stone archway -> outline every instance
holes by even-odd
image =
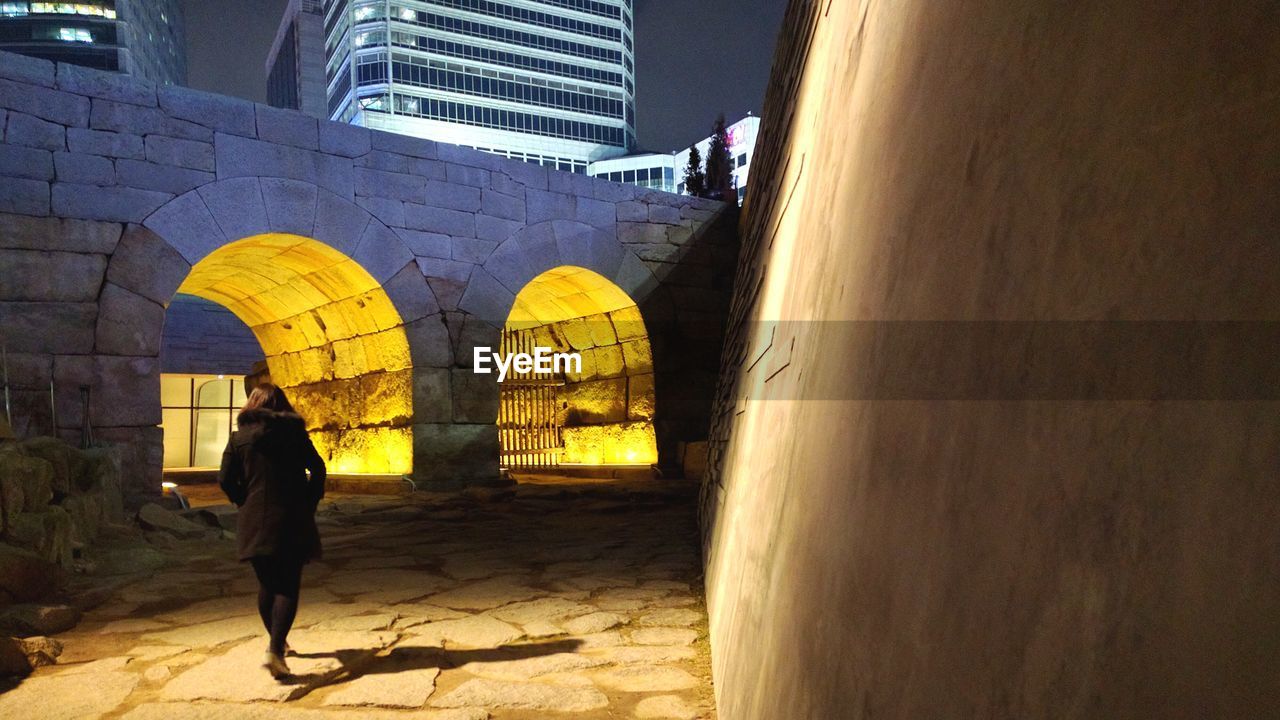
[[[638,306],[620,287],[598,273],[577,266],[565,265],[542,272],[517,293],[503,331],[504,345],[545,348],[551,353],[572,353],[581,360],[578,366],[540,375],[536,373],[515,374],[500,384],[500,408],[498,419],[504,464],[509,467],[586,466],[649,466],[658,461],[654,425],[655,401],[654,368],[647,329]]]
[[[110,261],[100,303],[97,334],[103,346],[123,355],[158,358],[165,306],[179,289],[225,304],[255,330],[277,383],[297,389],[302,409],[310,408],[318,444],[325,446],[338,471],[408,472],[412,461],[413,371],[417,359],[439,353],[428,334],[413,331],[413,323],[439,311],[433,295],[400,238],[360,206],[312,184],[280,178],[238,178],[214,182],[175,198],[152,213],[141,225],[129,225]],[[155,397],[158,421],[159,365],[151,363],[136,384],[141,396]],[[351,459],[371,450],[388,461],[367,466]],[[159,480],[159,457],[147,460],[146,474]],[[377,374],[382,380],[357,380]]]
[[[412,468],[412,365],[402,319],[388,296],[367,271],[344,254],[315,240],[292,234],[274,233],[249,237],[220,247],[196,263],[177,291],[223,304],[251,328],[265,354],[272,381],[286,390],[296,409],[307,419],[314,443],[334,473],[409,473]]]

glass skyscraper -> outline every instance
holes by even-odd
[[[185,84],[187,75],[185,32],[180,0],[93,0],[84,2],[22,2],[0,1],[0,50],[106,70],[124,72],[165,84]]]
[[[635,101],[632,0],[325,0],[325,32],[329,114],[332,119],[484,150],[565,170],[585,172],[590,161],[626,154],[635,144]]]

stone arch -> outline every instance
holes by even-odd
[[[553,445],[544,431],[527,432],[521,426],[551,406],[551,392],[555,393],[554,405],[562,448],[554,453],[561,465],[596,466],[617,465],[648,466],[658,461],[654,419],[656,409],[653,359],[646,325],[636,301],[608,277],[581,266],[565,264],[538,274],[516,293],[502,332],[515,345],[545,347],[556,353],[576,353],[582,365],[544,377],[511,377],[499,386],[500,408],[496,414],[504,462],[508,465],[541,465],[546,453],[519,452],[532,444]],[[527,385],[524,380],[556,380],[553,392],[543,385]]]
[[[214,182],[175,198],[126,231],[108,265],[108,279],[100,309],[99,334],[115,339],[121,354],[158,356],[165,307],[179,289],[223,303],[255,329],[275,379],[282,385],[309,389],[295,392],[302,410],[309,406],[313,417],[353,416],[353,403],[359,405],[359,427],[334,428],[327,420],[316,423],[318,444],[326,446],[339,471],[409,472],[412,452],[412,370],[416,357],[430,352],[420,334],[406,333],[406,325],[439,311],[432,294],[401,238],[359,206],[324,189],[304,182],[278,178],[239,178]],[[392,459],[384,463],[355,463],[350,460],[365,447]],[[365,304],[358,312],[342,312],[342,303]],[[316,408],[316,402],[341,402],[343,407]],[[328,318],[328,322],[306,322],[311,315]],[[299,277],[317,281],[290,287]],[[360,438],[348,430],[374,430]],[[370,382],[371,368],[383,379]],[[328,350],[329,363],[321,356],[320,347]]]
[[[568,220],[551,220],[525,226],[499,245],[482,265],[474,269],[459,305],[460,309],[487,322],[495,328],[503,328],[518,293],[540,274],[561,266],[575,266],[589,270],[611,281],[638,303],[642,303],[660,284],[645,263],[618,240],[616,234],[580,222]]]

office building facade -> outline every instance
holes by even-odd
[[[465,146],[584,174],[590,161],[627,154],[635,145],[634,25],[631,0],[325,0],[325,32],[329,117],[340,121]]]
[[[710,149],[712,137],[708,136],[689,148],[671,153],[641,153],[594,162],[589,165],[587,173],[591,176],[668,192],[685,194],[683,178],[692,147],[697,147],[704,163]],[[734,186],[737,191],[739,204],[745,198],[750,166],[760,125],[760,117],[749,115],[726,128],[728,136]]]
[[[325,63],[324,14],[322,0],[290,0],[268,56],[266,64],[267,82],[267,101],[271,106],[299,110],[318,118],[327,118]]]
[[[180,0],[94,0],[83,2],[17,2],[0,0],[0,50],[106,70],[123,72],[164,84],[185,84],[187,75],[185,30]]]

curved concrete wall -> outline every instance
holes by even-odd
[[[709,602],[719,715],[726,720],[797,718],[1235,718],[1272,716],[1280,689],[1280,496],[1280,363],[1280,203],[1280,9],[1260,0],[1220,4],[1026,1],[796,2],[781,42],[745,215],[743,249],[705,496]]]

